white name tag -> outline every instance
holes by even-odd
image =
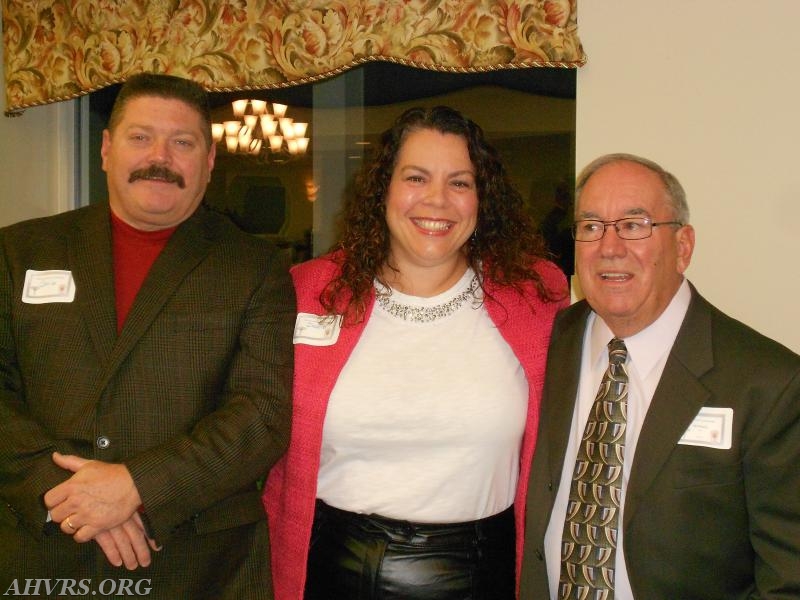
[[[327,346],[335,344],[338,339],[341,328],[341,316],[319,315],[307,313],[298,313],[295,327],[293,340],[295,344],[304,344],[316,346]]]
[[[53,270],[43,271],[27,270],[22,295],[22,303],[37,304],[61,302],[73,302],[76,288],[71,271],[61,270]]]
[[[678,444],[701,446],[719,449],[731,449],[732,442],[733,408],[703,407],[688,428],[680,440]]]

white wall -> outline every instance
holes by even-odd
[[[770,0],[760,3],[742,0],[579,0],[579,33],[589,60],[578,73],[576,162],[579,169],[600,154],[619,151],[636,153],[655,160],[679,177],[686,189],[697,236],[695,254],[688,275],[707,299],[728,313],[800,353],[800,318],[797,310],[800,293],[800,82],[796,66],[800,58],[800,1]]]

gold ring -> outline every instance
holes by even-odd
[[[65,520],[66,524],[67,527],[73,531],[77,530],[76,529],[76,528],[71,522],[69,517],[68,516]]]

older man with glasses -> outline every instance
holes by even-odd
[[[585,299],[558,316],[550,345],[538,436],[528,495],[521,598],[530,600],[580,598],[612,600],[800,598],[800,357],[717,310],[684,278],[696,242],[683,189],[677,179],[654,162],[633,155],[613,154],[596,159],[579,175],[576,191],[576,270]]]

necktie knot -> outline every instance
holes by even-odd
[[[624,364],[627,357],[627,349],[623,340],[615,337],[608,343],[609,359],[610,364],[617,366]]]

